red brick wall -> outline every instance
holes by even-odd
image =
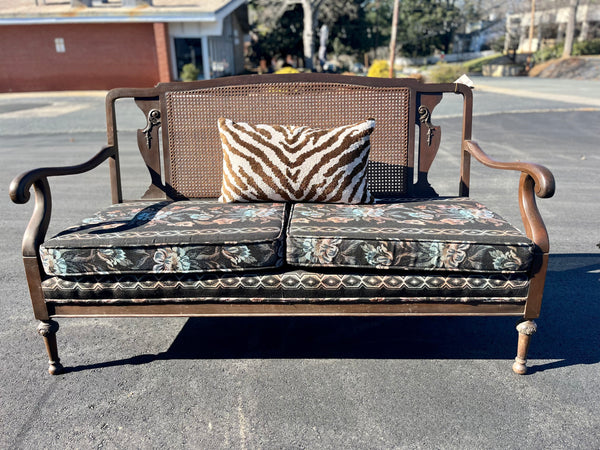
[[[165,75],[159,74],[158,55],[153,24],[71,24],[69,25],[20,25],[0,26],[0,92],[60,90],[105,89],[116,87],[152,87]],[[66,52],[56,53],[55,38],[64,38]]]
[[[169,36],[167,23],[153,23],[154,30],[155,44],[156,51],[159,79],[160,82],[167,82],[171,81],[170,65]]]

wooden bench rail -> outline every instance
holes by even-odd
[[[11,200],[16,203],[21,204],[27,203],[30,198],[30,189],[35,182],[51,176],[73,175],[83,173],[93,169],[109,158],[115,156],[115,148],[111,146],[104,146],[101,151],[85,162],[77,165],[69,166],[52,167],[40,168],[25,172],[19,175],[12,180],[9,191]]]
[[[44,239],[50,219],[52,201],[50,188],[48,182],[48,177],[80,174],[92,170],[108,159],[115,156],[116,152],[115,147],[105,146],[102,150],[87,161],[81,164],[70,166],[38,168],[19,175],[12,180],[9,190],[9,194],[12,201],[19,204],[27,203],[30,198],[30,190],[33,185],[35,196],[35,206],[33,214],[25,233],[23,240],[23,257],[38,257],[38,249]]]
[[[555,181],[551,172],[545,167],[541,165],[527,162],[503,162],[497,161],[491,158],[484,152],[476,141],[466,140],[464,143],[464,150],[468,151],[473,157],[481,163],[491,168],[506,170],[513,170],[523,172],[532,177],[535,183],[534,191],[539,198],[549,198],[553,196],[555,191]]]
[[[543,166],[526,162],[499,162],[489,157],[475,141],[465,141],[463,148],[477,160],[488,167],[503,170],[512,170],[521,172],[521,177],[519,185],[519,204],[526,233],[538,247],[540,253],[549,253],[549,242],[547,232],[544,223],[537,207],[533,193],[541,198],[549,198],[553,196],[555,191],[555,181],[551,172]]]

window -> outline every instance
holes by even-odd
[[[177,72],[177,77],[180,77],[182,69],[185,64],[193,63],[200,71],[199,80],[204,78],[203,60],[202,57],[202,38],[175,38],[174,41]]]
[[[64,39],[65,38],[55,38],[55,44],[56,52],[59,53],[64,53],[66,50]]]

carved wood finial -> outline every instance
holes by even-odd
[[[148,112],[147,119],[147,126],[141,131],[145,134],[147,147],[149,149],[151,148],[152,136],[151,134],[154,127],[161,125],[161,112],[157,109],[153,109]]]
[[[422,105],[418,109],[419,117],[419,121],[427,126],[428,129],[427,134],[427,142],[428,146],[431,146],[432,140],[434,134],[435,128],[431,122],[431,112],[426,106]]]

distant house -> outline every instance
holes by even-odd
[[[503,21],[494,14],[490,14],[487,19],[480,20],[476,22],[470,22],[466,24],[464,32],[456,34],[453,53],[474,52],[480,52],[484,50],[488,50],[490,43],[503,35],[505,31]]]
[[[519,52],[532,52],[536,51],[545,45],[552,45],[564,40],[569,14],[568,1],[555,2],[552,7],[539,6],[534,12],[534,32],[530,43],[529,34],[531,23],[531,12],[529,8],[523,11],[507,14],[506,29],[505,50],[515,49]],[[576,16],[576,39],[582,41],[600,37],[600,5],[580,2]]]
[[[208,79],[242,72],[244,61],[243,46],[248,27],[246,0],[70,0],[0,0],[0,92],[59,90],[108,89],[119,86],[143,87],[178,79],[183,65],[193,62],[201,72],[199,78]]]

